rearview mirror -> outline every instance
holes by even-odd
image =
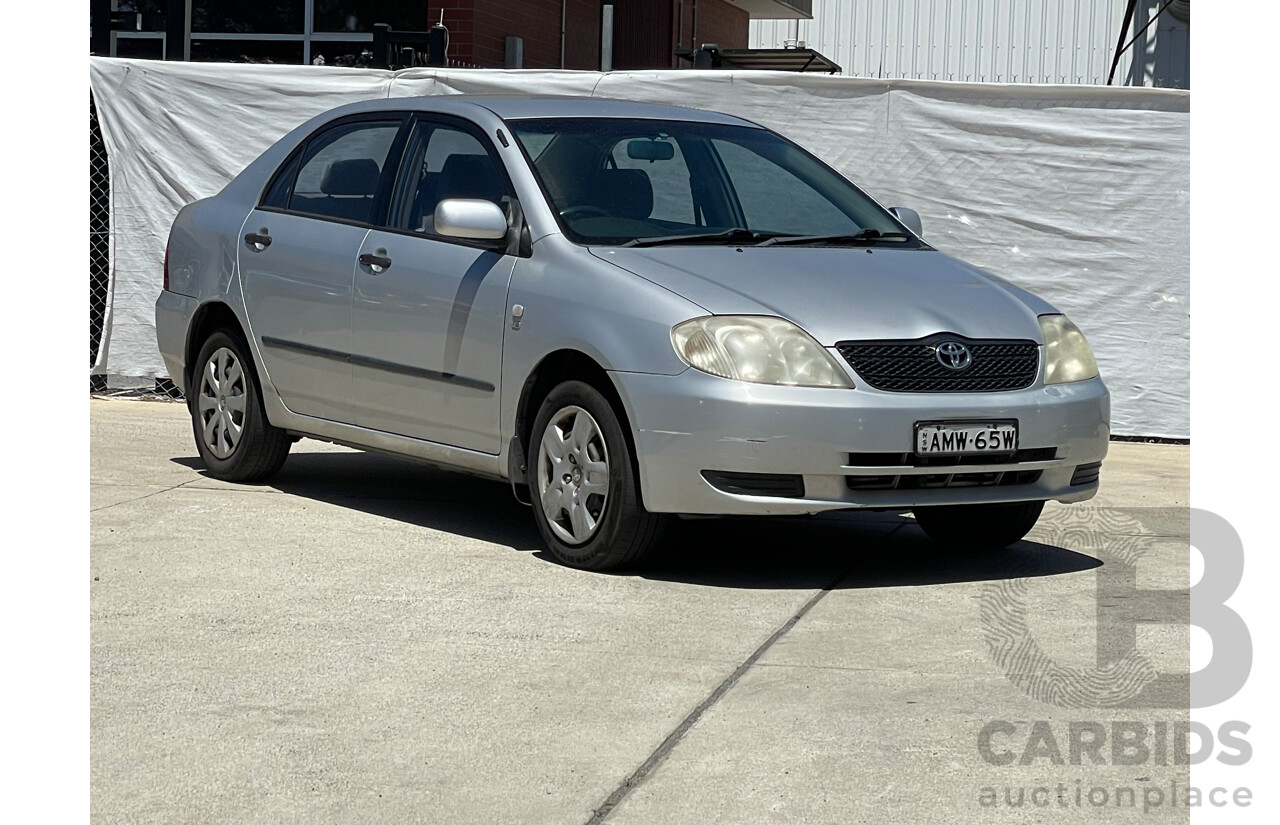
[[[914,233],[919,237],[923,237],[922,221],[918,213],[913,209],[902,207],[892,207],[889,211],[893,214]]]
[[[627,148],[627,156],[632,159],[653,161],[658,160],[671,160],[674,156],[674,145],[665,141],[642,139],[637,139],[628,141]]]
[[[438,203],[434,211],[434,233],[444,236],[473,240],[498,240],[506,237],[508,230],[507,219],[501,207],[491,201],[480,199],[446,199]]]

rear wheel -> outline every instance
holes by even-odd
[[[1045,502],[1033,501],[1001,504],[941,506],[916,508],[913,512],[918,524],[933,541],[950,549],[969,551],[978,551],[1004,548],[1024,538],[1038,520]]]
[[[216,331],[206,340],[195,363],[189,402],[197,448],[209,474],[218,479],[239,482],[263,481],[275,474],[287,458],[291,440],[285,431],[270,425],[264,413],[254,368],[242,337],[234,330],[224,328]]]
[[[596,570],[614,569],[638,562],[659,541],[667,518],[646,511],[641,502],[634,458],[612,405],[598,390],[582,381],[567,381],[551,391],[536,417],[527,461],[532,473],[530,485],[536,522],[552,554],[563,563],[573,567]]]

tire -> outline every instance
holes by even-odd
[[[527,456],[535,521],[553,557],[569,567],[600,571],[634,565],[659,543],[668,518],[645,511],[640,496],[636,463],[613,406],[597,389],[581,381],[567,381],[554,388],[544,401],[535,420]]]
[[[1005,548],[1024,538],[1034,525],[1042,512],[1045,501],[1033,501],[1002,504],[943,506],[918,508],[913,511],[918,524],[931,540],[949,549],[965,551],[979,551]]]
[[[202,346],[192,374],[191,391],[188,401],[197,448],[210,476],[222,480],[237,482],[264,481],[277,473],[286,459],[292,442],[284,430],[272,426],[265,416],[256,374],[247,345],[237,330],[223,328],[212,333]]]

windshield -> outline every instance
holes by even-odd
[[[567,235],[577,243],[610,245],[648,245],[694,243],[757,243],[773,238],[794,237],[798,242],[863,244],[878,243],[912,247],[920,244],[888,213],[841,176],[796,145],[768,131],[757,128],[697,122],[603,118],[551,118],[512,121],[511,125]]]

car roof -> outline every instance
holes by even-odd
[[[382,112],[425,112],[459,116],[480,123],[495,117],[500,121],[540,118],[599,118],[672,120],[738,126],[761,129],[760,125],[734,116],[700,109],[607,98],[579,96],[451,95],[452,94],[367,99],[346,104],[316,115],[296,128],[257,158],[223,189],[221,196],[249,200],[257,198],[265,181],[291,151],[321,127],[343,117]]]
[[[560,117],[579,118],[594,117],[605,118],[678,120],[754,127],[759,128],[758,124],[730,115],[694,108],[597,97],[540,95],[535,96],[485,95],[431,95],[414,97],[397,97],[366,101],[341,108],[347,111],[405,110],[462,114],[472,107],[485,109],[505,120]]]
[[[475,102],[505,119],[557,117],[595,117],[682,120],[738,125],[756,125],[743,119],[716,112],[686,107],[607,98],[559,96],[540,96],[536,97],[514,97],[472,98]]]

